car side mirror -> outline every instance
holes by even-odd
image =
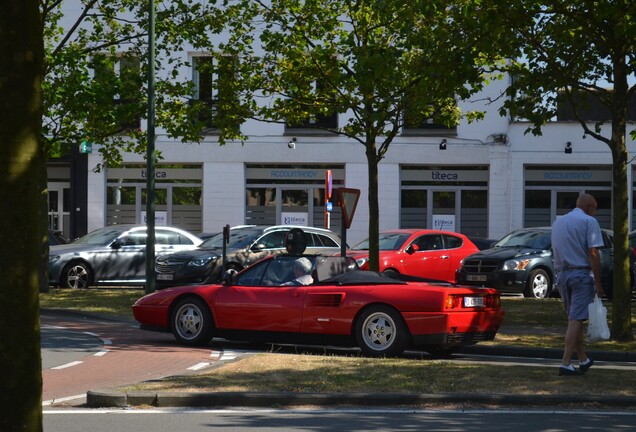
[[[419,246],[415,244],[412,244],[407,247],[406,251],[408,254],[412,254],[418,251],[419,250]]]
[[[111,248],[114,249],[118,249],[125,245],[125,239],[121,238],[117,238],[111,245]]]

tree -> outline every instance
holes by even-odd
[[[614,276],[612,322],[612,337],[619,340],[632,340],[630,270],[628,250],[628,196],[627,171],[629,164],[626,142],[628,106],[636,91],[636,86],[630,84],[636,73],[636,3],[628,1],[614,1],[516,0],[499,4],[494,8],[511,27],[511,47],[515,48],[517,61],[511,63],[508,69],[514,80],[505,109],[514,116],[530,119],[532,126],[527,130],[539,136],[543,126],[556,115],[558,104],[569,104],[585,135],[607,144],[611,152],[613,163],[613,196],[612,200],[614,239]],[[590,104],[603,107],[607,117],[592,124],[586,114]]]
[[[0,396],[1,400],[0,431],[42,431],[41,396],[41,368],[38,294],[41,280],[44,276],[40,263],[45,262],[47,238],[46,221],[46,169],[40,140],[41,118],[41,89],[43,54],[42,35],[40,31],[37,0],[9,0],[4,2],[0,22],[0,198],[6,205],[0,214],[0,226],[4,228],[0,245],[2,284],[0,288],[0,315],[3,319],[0,355]]]
[[[135,0],[84,0],[71,2],[73,7],[65,7],[65,1],[39,0],[45,44],[45,50],[42,141],[49,156],[65,155],[71,147],[85,141],[98,144],[105,164],[116,165],[122,161],[122,152],[145,153],[146,137],[140,122],[146,118],[147,98],[147,53],[148,3]],[[183,48],[189,44],[208,44],[209,26],[215,22],[206,3],[195,0],[175,0],[161,3],[156,12],[156,106],[156,124],[171,136],[189,142],[199,142],[204,124],[196,120],[197,105],[190,103],[193,92],[192,84],[188,78],[178,78],[180,69],[188,66],[188,59],[182,57]]]
[[[457,106],[459,100],[466,99],[481,89],[486,79],[485,72],[493,60],[489,26],[480,24],[481,9],[478,1],[413,1],[393,0],[371,1],[349,0],[278,0],[266,1],[241,0],[224,3],[218,14],[223,17],[229,37],[215,52],[219,59],[230,57],[234,60],[233,97],[225,98],[220,115],[226,123],[221,139],[241,137],[235,126],[241,119],[250,117],[264,121],[315,127],[356,141],[364,146],[368,167],[370,269],[378,269],[379,208],[378,201],[378,165],[385,156],[392,142],[408,121],[417,124],[428,118],[453,127],[463,115],[473,119],[479,117],[480,113],[461,113]],[[326,120],[338,113],[345,123],[336,125]]]

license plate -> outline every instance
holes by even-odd
[[[482,297],[464,297],[464,307],[483,307],[484,305],[484,298]]]
[[[467,275],[466,277],[467,281],[476,281],[483,282],[487,281],[487,275]]]
[[[157,280],[173,280],[173,274],[157,274]]]

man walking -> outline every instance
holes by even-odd
[[[571,376],[584,374],[595,362],[585,354],[584,349],[583,322],[588,319],[588,305],[593,302],[595,294],[603,295],[600,274],[600,261],[598,248],[604,245],[601,231],[598,221],[593,217],[597,209],[597,201],[591,194],[583,194],[578,197],[575,209],[555,221],[552,228],[552,247],[557,287],[560,293],[568,318],[563,358],[559,371],[559,375]],[[579,361],[579,370],[575,369],[570,362],[575,351]]]

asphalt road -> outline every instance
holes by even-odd
[[[43,311],[41,315],[42,338],[43,386],[43,400],[45,406],[66,401],[75,401],[84,397],[87,391],[117,386],[179,374],[194,372],[210,366],[220,358],[221,353],[208,348],[195,348],[178,345],[171,334],[140,331],[135,323],[97,319],[76,314],[68,315]]]
[[[392,409],[288,410],[120,410],[44,411],[44,432],[105,432],[132,431],[145,432],[168,431],[208,432],[213,431],[236,432],[256,431],[261,432],[321,432],[344,431],[358,432],[375,431],[402,431],[406,432],[433,431],[475,432],[490,431],[627,431],[636,428],[636,413],[605,410],[572,410],[566,411],[544,410],[438,410],[434,409],[416,410]]]

